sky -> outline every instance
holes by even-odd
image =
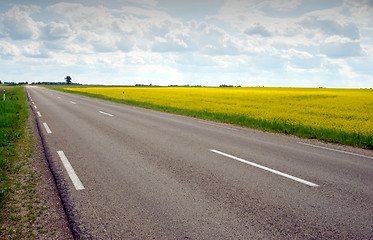
[[[222,84],[238,86],[359,88],[373,88],[373,0],[176,0],[110,0],[64,1],[0,0],[0,80],[4,82],[36,82],[41,81],[62,82],[66,76],[71,76],[73,82],[84,84],[129,85],[139,84],[168,85],[191,85],[218,86]]]

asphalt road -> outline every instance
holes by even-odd
[[[85,239],[373,239],[373,152],[369,151],[323,144],[277,134],[273,134],[181,116],[152,111],[37,87],[26,87],[30,103],[37,119],[50,165],[57,181],[58,187],[76,238]]]

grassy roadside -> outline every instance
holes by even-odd
[[[54,212],[48,199],[53,199],[53,204],[57,204],[55,200],[59,200],[58,194],[50,192],[41,168],[38,166],[43,163],[36,156],[41,153],[36,150],[36,142],[34,138],[34,130],[30,123],[28,108],[26,101],[25,91],[23,86],[6,87],[6,101],[0,100],[0,209],[0,239],[58,239],[57,235],[59,235],[61,230],[56,227],[56,222],[62,222]],[[5,87],[0,86],[1,93]]]
[[[50,88],[61,91],[88,96],[119,103],[123,103],[134,106],[172,113],[194,117],[214,121],[235,124],[241,126],[272,132],[295,135],[303,138],[316,139],[328,142],[337,143],[368,149],[373,149],[373,136],[334,130],[304,126],[300,124],[294,124],[283,121],[272,121],[247,117],[247,116],[235,114],[213,113],[213,112],[184,109],[167,106],[162,106],[149,103],[131,100],[123,100],[97,94],[75,91],[66,90],[61,87],[50,87]]]
[[[26,99],[23,87],[6,87],[0,87],[1,94],[6,89],[6,102],[1,97],[0,106],[0,210],[8,200],[11,189],[11,180],[9,175],[16,171],[15,166],[18,156],[16,149],[16,144],[24,134],[25,123],[28,117],[26,102]]]

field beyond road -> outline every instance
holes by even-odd
[[[243,126],[288,134],[292,134],[307,138],[315,138],[326,141],[340,143],[364,148],[373,149],[373,89],[326,89],[304,88],[218,88],[196,87],[74,87],[63,89],[65,91],[78,93],[143,107],[217,121],[235,124]]]

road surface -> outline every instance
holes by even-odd
[[[27,87],[28,100],[35,113],[48,158],[70,221],[75,237],[82,239],[373,239],[373,155],[372,151],[333,146],[305,140],[186,117],[143,109],[38,87]]]

